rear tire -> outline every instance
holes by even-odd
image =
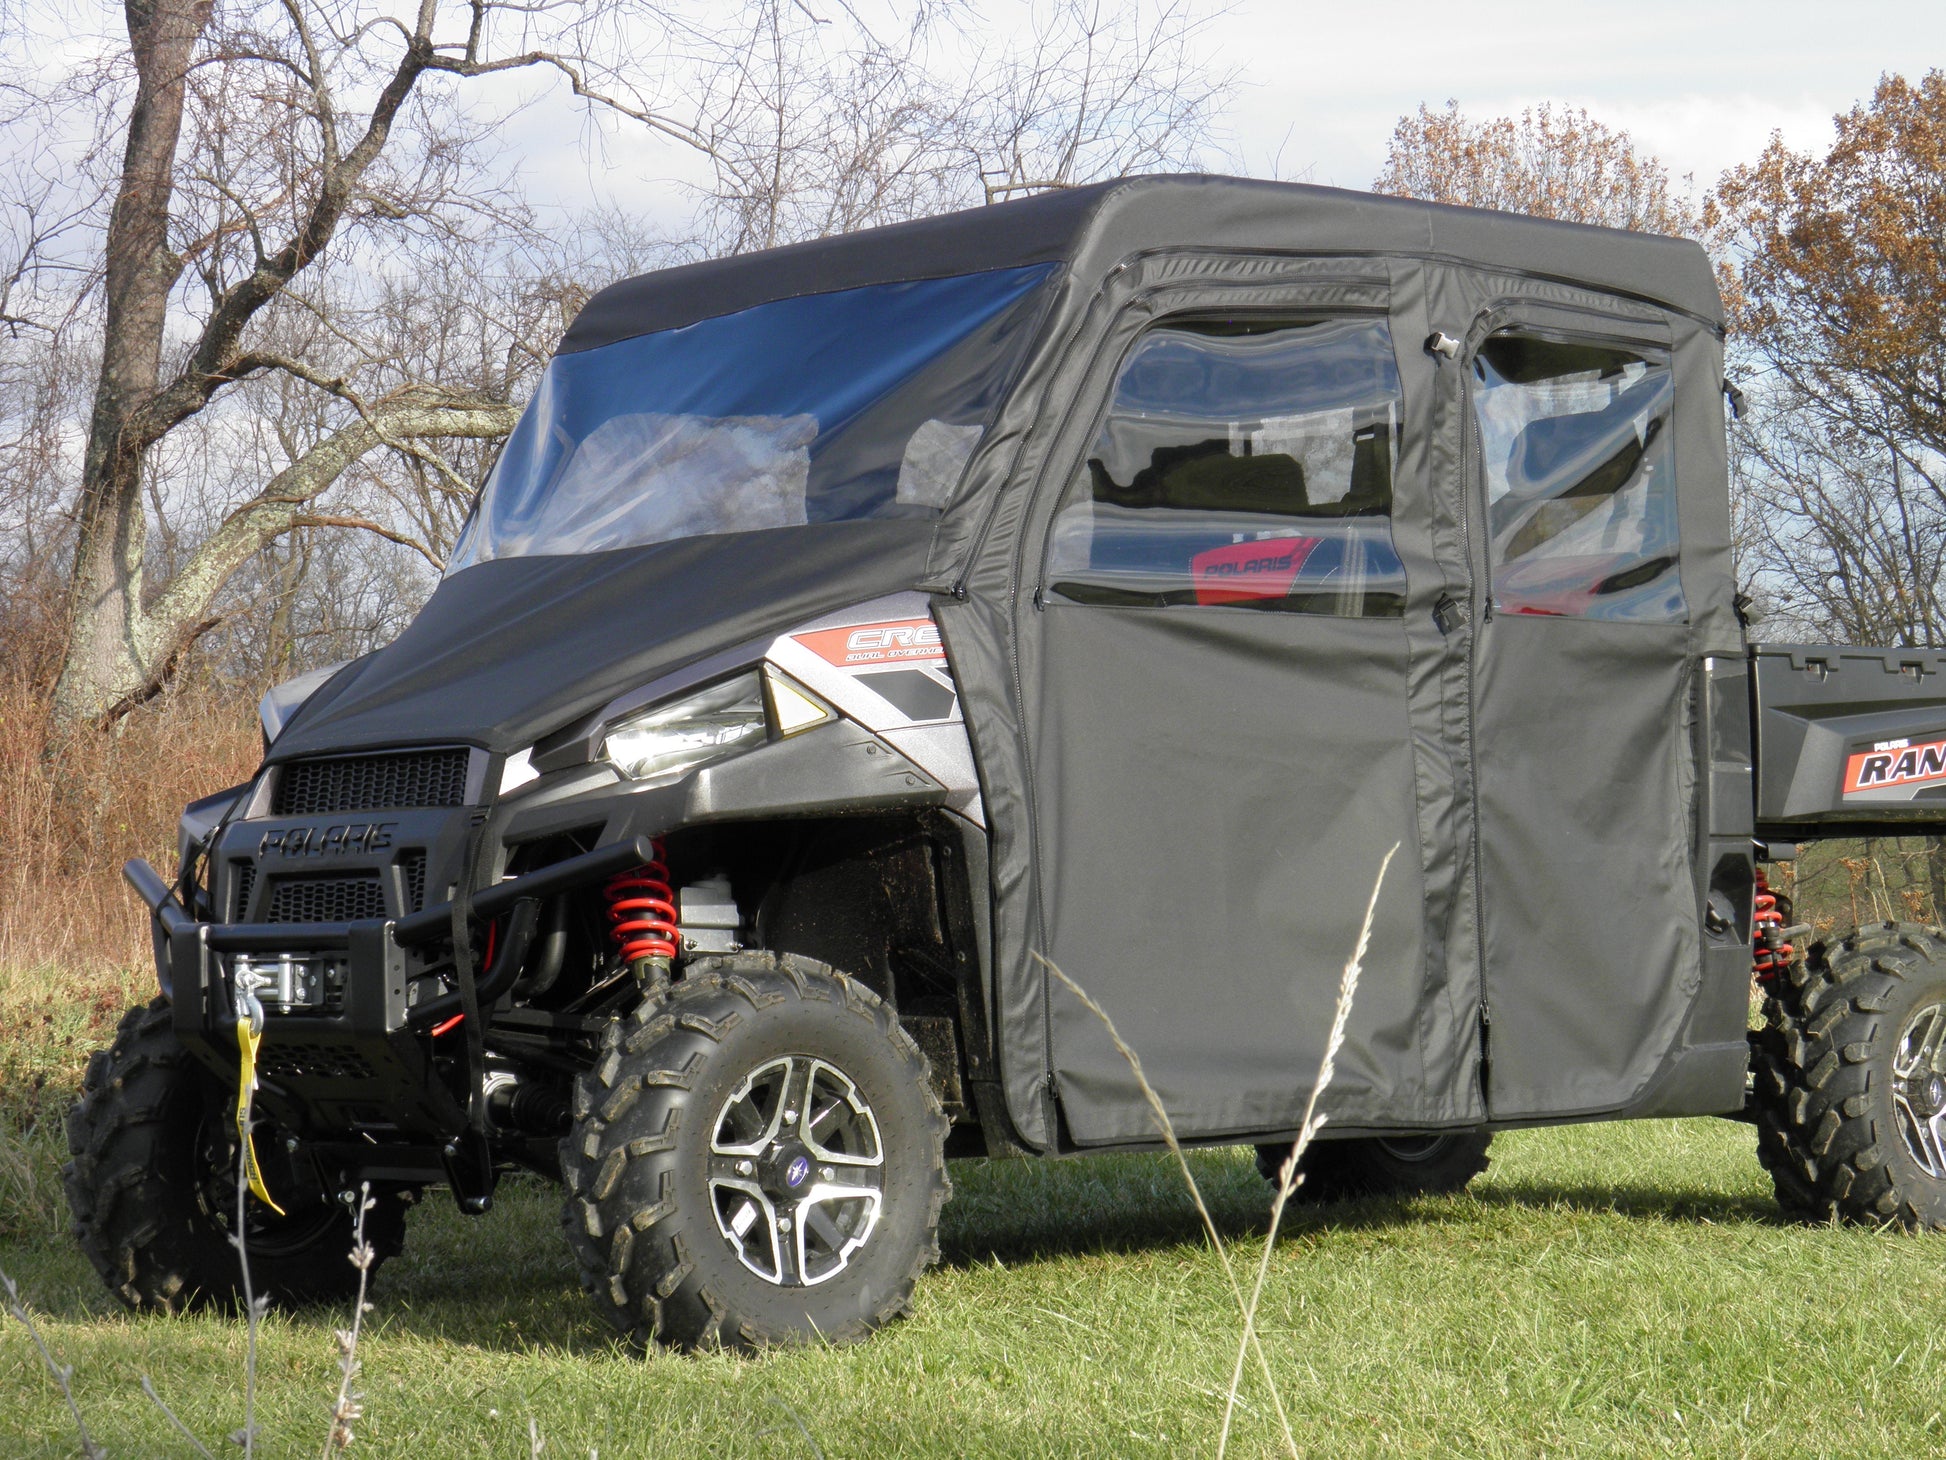
[[[1765,998],[1766,1027],[1755,1040],[1754,1086],[1760,1158],[1771,1174],[1780,1205],[1795,1216],[1916,1230],[1946,1230],[1946,934],[1919,925],[1883,923],[1855,930],[1837,941],[1813,943],[1803,964],[1793,965]]]
[[[1489,1132],[1455,1132],[1406,1137],[1367,1137],[1317,1141],[1308,1148],[1300,1166],[1304,1179],[1293,1191],[1294,1200],[1318,1203],[1373,1196],[1396,1197],[1432,1194],[1457,1194],[1488,1166]],[[1292,1145],[1281,1143],[1257,1146],[1257,1168],[1275,1186]]]
[[[681,984],[608,1030],[597,1067],[576,1082],[574,1127],[560,1151],[568,1193],[562,1220],[586,1288],[602,1316],[634,1344],[753,1351],[772,1345],[857,1341],[905,1312],[917,1278],[936,1259],[938,1215],[950,1191],[943,1155],[948,1123],[933,1092],[925,1058],[886,1005],[854,980],[795,954],[747,953],[694,961]]]
[[[125,1014],[112,1047],[93,1056],[86,1071],[81,1099],[67,1117],[66,1132],[71,1158],[63,1167],[63,1182],[78,1243],[112,1292],[132,1310],[174,1312],[205,1304],[234,1305],[242,1298],[241,1273],[230,1235],[235,1218],[235,1148],[224,1092],[176,1039],[170,1005],[161,999]],[[278,1178],[283,1149],[261,1124],[256,1135],[270,1190],[290,1208],[282,1218],[249,1197],[249,1250],[253,1291],[283,1305],[352,1301],[360,1276],[350,1260],[354,1227],[351,1211],[321,1194],[302,1206],[289,1195],[295,1184]],[[408,1193],[390,1190],[373,1193],[374,1209],[366,1216],[365,1235],[379,1263],[401,1250]]]

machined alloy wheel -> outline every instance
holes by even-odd
[[[1893,1057],[1891,1095],[1895,1121],[1908,1153],[1925,1176],[1946,1181],[1946,1076],[1946,1000],[1925,1005],[1907,1020]]]
[[[810,1055],[794,1054],[768,1061],[745,1077],[725,1102],[713,1125],[709,1185],[718,1228],[746,1268],[778,1286],[812,1286],[837,1276],[871,1237],[884,1201],[879,1179],[885,1160],[877,1120],[854,1081],[836,1066]]]
[[[751,1350],[796,1343],[857,1341],[905,1311],[919,1274],[935,1258],[938,1216],[949,1191],[943,1156],[947,1128],[924,1057],[889,1007],[853,979],[796,955],[751,952],[692,960],[680,981],[607,1030],[595,1068],[576,1082],[574,1126],[561,1148],[567,1236],[596,1309],[636,1345]]]

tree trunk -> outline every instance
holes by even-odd
[[[182,264],[169,248],[168,229],[189,62],[211,12],[211,0],[128,0],[125,12],[138,85],[130,113],[122,179],[108,226],[105,263],[105,312],[101,366],[84,462],[76,556],[69,606],[69,642],[54,701],[55,722],[68,726],[105,717],[120,702],[141,692],[181,644],[159,645],[142,611],[145,522],[141,499],[142,452],[124,439],[129,418],[156,392],[168,300]]]

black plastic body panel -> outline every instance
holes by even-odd
[[[1750,649],[1751,703],[1756,770],[1755,833],[1759,838],[1793,840],[1859,835],[1895,835],[1946,831],[1946,651],[1817,645],[1755,645]]]
[[[936,780],[878,736],[850,722],[838,721],[706,767],[673,785],[644,787],[622,780],[604,767],[587,767],[543,777],[497,809],[492,832],[502,843],[515,844],[590,826],[601,826],[600,844],[634,835],[657,836],[686,826],[766,817],[829,816],[942,805],[949,793]]]

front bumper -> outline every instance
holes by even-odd
[[[238,954],[259,960],[292,953],[339,971],[329,1005],[274,1012],[258,1059],[263,1102],[283,1128],[299,1139],[354,1140],[364,1148],[400,1144],[441,1150],[468,1127],[464,1093],[450,1081],[432,1032],[458,1014],[461,1000],[450,984],[453,904],[444,901],[402,917],[303,923],[209,923],[191,916],[155,868],[139,858],[124,865],[124,875],[153,913],[159,963],[173,1005],[176,1031],[186,1047],[220,1077],[233,1082],[237,1075],[235,965]],[[493,962],[475,981],[482,1009],[491,1006],[517,976],[540,903],[653,859],[649,838],[631,837],[496,884],[473,897],[470,912],[477,923],[509,918]]]

